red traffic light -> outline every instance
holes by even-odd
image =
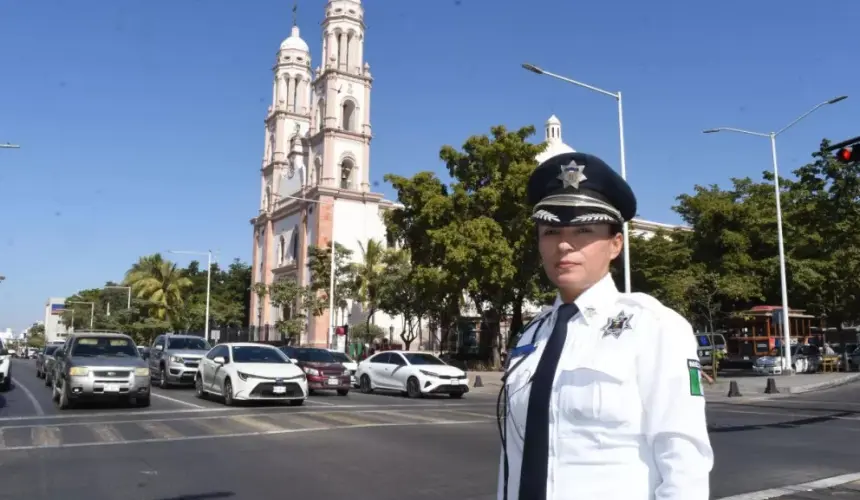
[[[849,146],[841,148],[838,152],[836,156],[839,161],[844,162],[852,162],[860,160],[860,150],[855,150],[854,146]]]

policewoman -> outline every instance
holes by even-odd
[[[622,225],[636,214],[636,198],[628,184],[608,165],[593,155],[566,152],[545,161],[534,170],[526,190],[537,229],[537,242],[545,273],[559,291],[554,306],[529,323],[509,355],[499,407],[502,448],[498,500],[708,500],[713,455],[708,436],[696,341],[689,321],[647,294],[618,292],[609,271],[611,262],[623,251]]]

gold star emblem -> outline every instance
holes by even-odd
[[[563,182],[563,188],[572,187],[579,190],[580,183],[588,179],[584,174],[585,165],[579,166],[574,159],[568,164],[561,167],[561,173],[557,178]]]

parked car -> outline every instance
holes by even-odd
[[[402,351],[386,351],[375,354],[358,364],[357,375],[361,392],[370,393],[375,390],[400,391],[413,399],[430,394],[446,394],[453,398],[460,398],[469,391],[467,375],[463,370],[447,364],[437,357],[429,353]]]
[[[334,390],[339,396],[347,396],[352,385],[351,380],[352,373],[328,350],[320,348],[283,346],[280,349],[303,370],[307,377],[308,387],[311,392],[325,390]]]
[[[120,333],[86,332],[76,332],[68,337],[63,347],[54,352],[55,366],[52,390],[53,398],[61,409],[67,409],[84,400],[124,400],[142,407],[150,406],[150,373],[145,361],[141,359],[133,340],[129,336]]]
[[[259,400],[286,401],[293,406],[299,406],[303,404],[308,395],[308,383],[302,370],[289,359],[282,351],[269,345],[254,343],[227,343],[217,345],[210,350],[201,361],[200,368],[195,378],[196,397],[203,398],[213,395],[222,397],[226,405],[232,405],[239,400]]]

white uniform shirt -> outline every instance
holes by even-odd
[[[696,341],[688,321],[649,295],[619,293],[608,275],[574,301],[580,312],[568,323],[568,334],[557,369],[550,404],[550,416],[547,500],[709,500],[709,475],[713,465],[713,454],[708,437]],[[561,303],[558,299],[539,331],[534,332],[539,319],[521,336],[517,347],[530,344],[534,336],[535,348],[507,377],[508,397],[506,431],[508,467],[508,500],[517,500],[531,378],[554,326],[556,311]],[[503,465],[500,465],[498,499],[503,499]],[[512,356],[508,366],[513,368],[521,358]]]

